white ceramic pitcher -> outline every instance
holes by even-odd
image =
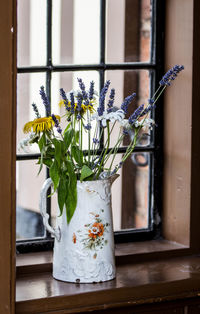
[[[53,184],[50,178],[46,180],[42,188],[40,196],[40,208],[43,219],[44,225],[49,232],[55,237],[53,260],[53,277],[56,279],[69,282],[83,283],[87,283],[105,281],[115,278],[116,269],[115,268],[114,245],[113,229],[111,199],[111,185],[117,177],[117,175],[106,179],[93,181],[77,182],[77,206],[73,216],[69,224],[67,224],[66,214],[64,209],[62,216],[56,218],[56,228],[54,229],[49,225],[48,220],[49,216],[46,211],[46,194],[48,189]]]

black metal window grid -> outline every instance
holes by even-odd
[[[107,63],[105,59],[106,20],[106,0],[100,0],[100,62],[97,64],[80,64],[54,65],[52,61],[52,0],[47,0],[47,45],[46,43],[47,62],[45,66],[31,66],[18,68],[18,74],[29,73],[36,73],[41,72],[46,74],[46,91],[51,103],[51,78],[53,72],[62,72],[85,71],[95,70],[99,72],[100,80],[100,90],[105,82],[105,72],[108,70],[148,70],[150,73],[150,97],[158,85],[158,81],[163,74],[163,53],[164,49],[163,45],[164,39],[164,2],[157,0],[151,0],[152,17],[151,22],[151,50],[149,62],[134,62],[112,63]],[[162,195],[162,145],[163,109],[160,105],[152,115],[158,125],[153,132],[152,136],[153,140],[149,145],[141,147],[139,146],[135,148],[134,153],[150,153],[149,184],[150,197],[149,200],[149,206],[148,227],[144,229],[124,230],[115,232],[115,242],[139,241],[153,239],[161,236],[161,225],[156,224],[155,217],[161,215],[162,201],[161,203]],[[23,240],[17,241],[17,248],[18,252],[25,252],[47,250],[52,249],[53,245],[53,240],[50,234],[46,231],[46,237],[41,239]],[[41,154],[17,154],[17,161],[36,160]],[[50,215],[51,209],[51,199],[47,197],[47,211]],[[121,146],[118,153],[124,153],[126,148]],[[45,177],[49,177],[49,172],[47,168]],[[99,150],[103,149],[103,143]]]

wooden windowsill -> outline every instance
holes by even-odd
[[[19,274],[16,283],[16,313],[44,313],[48,312],[53,313],[72,313],[85,312],[95,310],[103,311],[103,309],[138,306],[150,304],[156,304],[168,301],[199,297],[200,295],[200,256],[191,256],[183,257],[179,257],[167,258],[144,261],[117,265],[117,274],[116,279],[104,283],[82,284],[75,284],[63,282],[53,279],[50,271],[40,273],[36,272]],[[40,260],[40,264],[51,263],[51,258],[49,253],[40,254],[40,258],[38,254],[32,254],[32,258]],[[25,264],[25,259],[22,257],[18,259],[18,268]],[[31,268],[31,263],[27,258],[26,266]]]
[[[189,251],[188,247],[180,244],[165,240],[151,240],[153,241],[123,243],[115,245],[116,264],[128,263],[146,260],[150,260],[158,258],[160,259],[165,258],[170,256],[173,257],[183,255],[187,255]],[[42,252],[21,254],[17,255],[16,262],[17,271],[17,275],[24,274],[24,273],[41,272],[51,271],[52,267],[52,254],[51,250],[46,252]]]
[[[74,284],[58,281],[52,278],[52,252],[43,252],[22,254],[17,256],[16,305],[16,313],[45,313],[49,310],[56,314],[65,309],[64,313],[80,312],[94,310],[102,310],[106,308],[114,308],[130,306],[137,306],[144,304],[157,303],[172,300],[195,297],[200,296],[200,270],[199,266],[200,257],[194,256],[186,257],[182,256],[189,254],[189,248],[182,245],[164,240],[152,240],[154,241],[120,244],[116,244],[116,253],[117,275],[116,279],[108,282],[95,284]]]

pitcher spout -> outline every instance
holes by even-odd
[[[113,174],[112,176],[110,172],[108,172],[105,171],[101,173],[99,177],[100,180],[104,180],[105,179],[109,180],[110,184],[112,185],[116,179],[121,175],[117,174]]]

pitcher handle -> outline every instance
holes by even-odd
[[[59,227],[57,228],[52,228],[49,224],[48,219],[49,221],[49,215],[46,210],[47,208],[47,192],[51,185],[53,188],[53,183],[51,179],[52,178],[48,178],[44,183],[41,190],[40,194],[40,198],[39,205],[40,211],[43,218],[43,223],[47,231],[48,231],[53,235],[54,235],[58,242],[61,238],[61,232]]]

